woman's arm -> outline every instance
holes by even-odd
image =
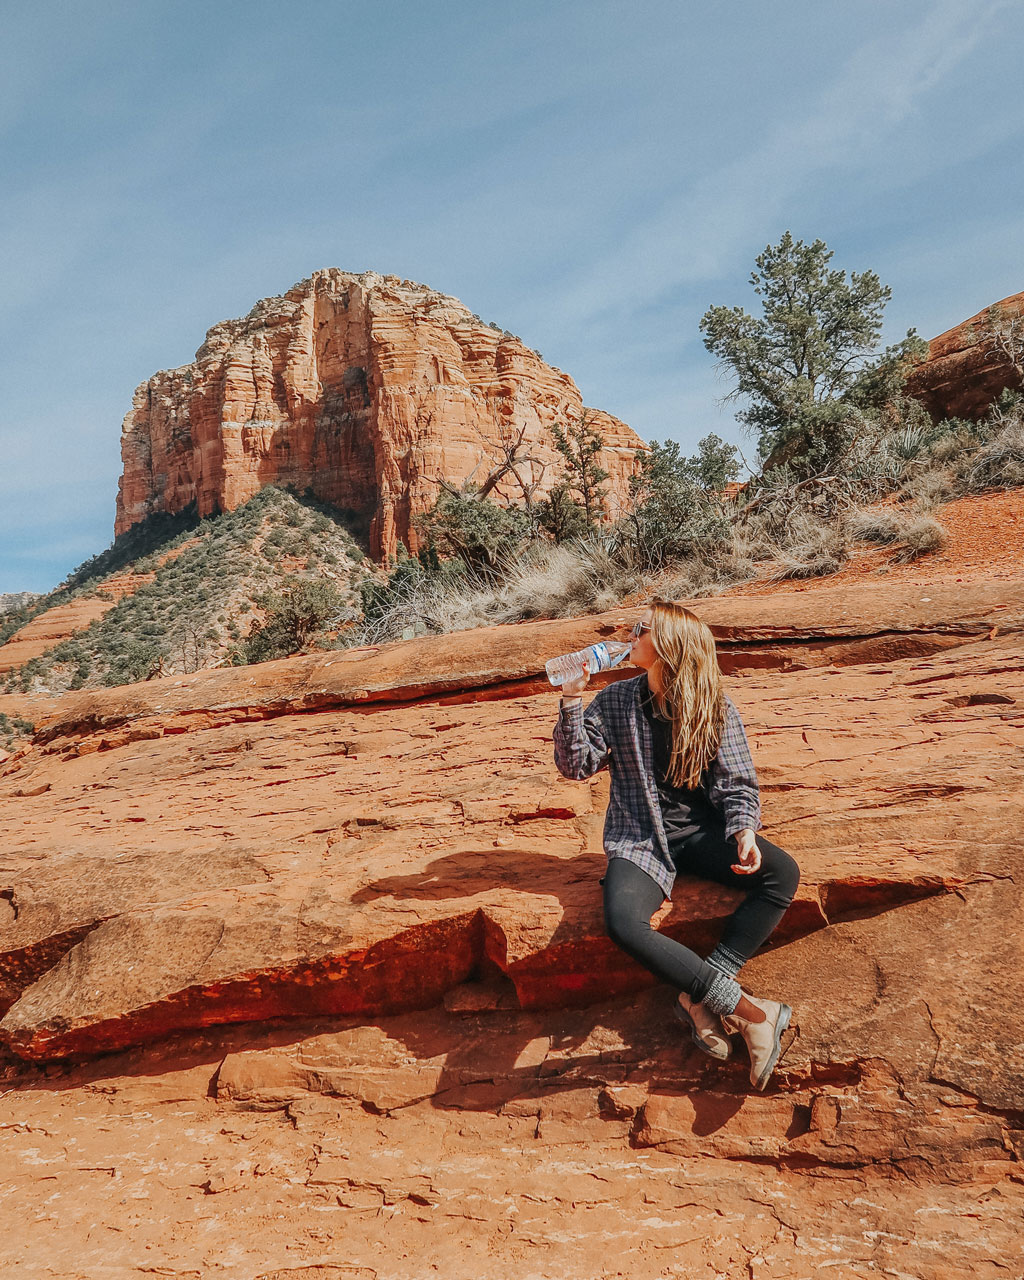
[[[760,804],[758,783],[748,743],[740,716],[732,702],[727,697],[725,719],[718,753],[711,765],[708,798],[725,816],[725,833],[728,838],[746,829],[755,833],[760,826]]]
[[[610,756],[605,727],[601,716],[599,694],[585,711],[580,697],[567,698],[561,702],[558,719],[553,734],[555,763],[560,773],[569,779],[582,780],[592,776],[607,765]]]

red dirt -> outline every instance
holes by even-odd
[[[870,548],[857,553],[838,573],[802,582],[791,580],[744,583],[730,589],[729,595],[755,595],[797,590],[810,591],[827,587],[866,582],[884,575],[886,582],[920,583],[1019,578],[1024,567],[1024,488],[957,499],[938,508],[934,515],[948,533],[948,541],[942,549],[908,563],[899,563],[892,548]]]

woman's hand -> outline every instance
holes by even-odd
[[[568,680],[563,683],[560,689],[560,696],[569,697],[574,697],[581,696],[585,690],[589,682],[589,664],[585,663],[583,673],[581,676],[574,680]]]
[[[743,829],[735,834],[738,852],[738,861],[732,865],[731,869],[738,874],[751,874],[759,870],[761,866],[761,853],[756,843],[755,832],[751,829]]]

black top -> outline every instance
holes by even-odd
[[[710,803],[702,785],[694,789],[676,786],[667,780],[671,751],[671,722],[659,716],[655,698],[650,689],[645,673],[639,685],[640,704],[641,710],[652,731],[655,777],[666,835],[670,844],[691,837],[696,831],[721,824],[722,820]]]

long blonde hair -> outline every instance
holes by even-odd
[[[696,789],[705,770],[717,753],[725,717],[725,698],[713,637],[708,627],[688,609],[677,603],[659,600],[652,604],[651,638],[657,657],[652,673],[663,692],[655,696],[659,713],[671,722],[671,750],[666,780],[678,787]]]

